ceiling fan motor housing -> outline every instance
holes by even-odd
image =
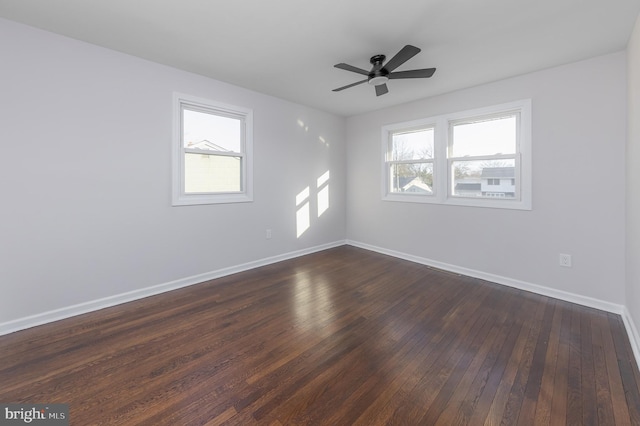
[[[381,54],[379,55],[375,55],[370,58],[370,62],[375,68],[378,64],[381,67],[386,58],[386,56]]]

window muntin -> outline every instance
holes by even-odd
[[[251,184],[252,120],[252,110],[178,94],[174,95],[174,160],[173,205],[243,202],[252,200]]]
[[[390,193],[401,193],[409,195],[428,195],[433,194],[434,127],[425,127],[389,133],[387,156],[387,165],[386,174],[388,178],[388,189]]]
[[[386,125],[382,128],[383,153],[382,186],[382,199],[389,201],[415,202],[531,210],[531,100],[522,100],[504,104],[401,123]],[[434,142],[431,156],[393,156],[393,136],[407,133],[424,128],[432,129]],[[411,173],[399,169],[401,165],[410,165],[423,163],[428,160],[432,192],[408,192],[399,177],[404,176],[411,177]],[[424,166],[422,171],[412,170],[414,178],[425,174]],[[398,158],[411,158],[404,161]]]

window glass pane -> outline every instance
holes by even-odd
[[[418,163],[414,164],[390,164],[390,192],[395,193],[412,193],[428,195],[433,193],[433,163]]]
[[[185,109],[183,111],[183,142],[185,148],[194,148],[215,151],[238,152],[242,152],[241,141],[241,129],[242,123],[240,119],[222,116],[204,112]]]
[[[434,147],[434,128],[413,131],[394,133],[392,135],[392,145],[391,160],[406,160],[429,159],[433,159]]]
[[[242,162],[240,157],[185,153],[185,193],[237,192],[242,190],[241,185],[241,166]]]
[[[517,114],[508,116],[461,123],[452,125],[452,157],[477,156],[505,154],[514,154],[516,150],[517,124]]]
[[[507,198],[514,199],[516,196],[516,183],[517,177],[515,173],[515,159],[509,159],[505,160],[471,161],[453,161],[453,185],[452,192],[453,196],[492,198]]]

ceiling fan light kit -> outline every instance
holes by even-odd
[[[368,80],[368,84],[376,86],[378,85],[385,84],[389,79],[388,77],[384,76],[376,76],[378,77],[374,77]]]
[[[421,51],[416,46],[406,45],[392,58],[385,64],[386,55],[376,55],[370,58],[372,69],[368,71],[343,63],[336,64],[334,67],[367,76],[367,79],[362,80],[333,90],[337,92],[366,82],[375,87],[377,97],[389,92],[386,83],[391,79],[424,78],[429,78],[435,73],[435,68],[422,69],[394,72],[393,71]]]

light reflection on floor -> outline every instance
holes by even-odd
[[[292,299],[293,309],[296,324],[303,330],[319,330],[330,320],[333,315],[333,290],[324,277],[316,275],[310,276],[308,272],[304,271],[300,271],[295,274],[294,278]],[[330,334],[332,330],[326,330],[326,334]]]

